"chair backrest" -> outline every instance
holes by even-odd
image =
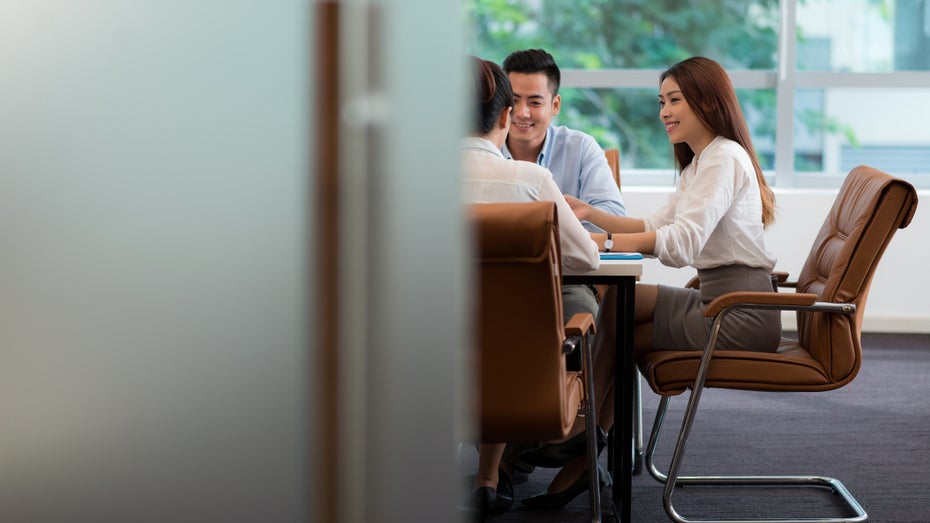
[[[870,167],[858,166],[849,173],[837,196],[834,204],[814,241],[809,255],[798,277],[797,292],[816,293],[820,301],[854,303],[858,309],[854,315],[843,315],[809,312],[798,312],[798,340],[824,368],[835,385],[840,386],[852,380],[858,371],[861,361],[860,333],[863,310],[875,269],[888,244],[898,228],[904,228],[909,224],[916,210],[917,196],[914,187],[907,182]]]
[[[558,223],[554,202],[471,204],[470,210],[478,245],[477,277],[479,282],[475,314],[476,324],[478,413],[481,441],[490,442],[543,440],[564,437],[570,429],[581,401],[580,377],[567,371],[561,343],[565,340],[561,291],[561,270]]]
[[[618,148],[604,149],[604,151],[608,164],[610,167],[615,181],[618,187],[622,189],[620,177],[620,152]]]

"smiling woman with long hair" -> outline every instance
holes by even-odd
[[[633,251],[655,256],[664,264],[675,267],[696,267],[701,284],[699,290],[648,284],[637,285],[635,342],[637,357],[650,350],[702,349],[710,331],[710,321],[702,316],[703,305],[723,293],[737,291],[772,292],[771,273],[776,260],[765,248],[763,230],[774,221],[775,203],[757,160],[748,129],[731,82],[724,69],[715,61],[702,57],[694,57],[675,64],[660,75],[659,115],[674,149],[675,158],[680,174],[675,191],[655,214],[641,219],[611,216],[573,198],[568,198],[577,216],[613,232],[614,250]],[[729,329],[721,338],[721,349],[776,351],[781,334],[780,313],[767,310],[740,310],[731,315]]]

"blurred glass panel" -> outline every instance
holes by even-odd
[[[923,0],[810,0],[797,3],[798,58],[797,69],[813,71],[886,72],[916,70],[923,71],[930,70],[930,2]]]
[[[464,11],[475,28],[467,52],[500,63],[511,51],[529,48],[543,48],[550,52],[562,69],[663,68],[691,56],[704,55],[715,59],[728,68],[751,69],[773,69],[777,50],[777,33],[780,18],[777,0],[717,0],[689,3],[672,0],[463,0]]]
[[[803,185],[814,185],[818,176],[825,182],[830,179],[841,178],[856,165],[866,164],[902,177],[921,187],[927,187],[930,179],[930,138],[925,130],[925,124],[930,118],[930,89],[878,88],[830,88],[819,90],[798,90],[796,97],[794,148],[796,170]]]

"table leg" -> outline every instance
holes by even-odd
[[[615,381],[615,421],[614,434],[615,438],[612,459],[612,465],[614,481],[613,492],[613,502],[619,522],[629,522],[631,518],[631,487],[634,462],[634,412],[636,401],[635,364],[633,360],[633,341],[635,294],[635,278],[625,278],[618,285],[616,314],[617,336],[617,351]]]

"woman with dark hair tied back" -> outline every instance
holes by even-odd
[[[595,270],[599,264],[597,245],[575,216],[552,179],[552,175],[548,170],[534,163],[504,159],[500,149],[509,131],[510,115],[513,105],[513,95],[508,77],[498,65],[492,62],[472,57],[475,98],[476,123],[470,136],[462,140],[463,190],[466,203],[518,202],[523,201],[552,201],[556,203],[560,228],[563,267],[580,271]]]
[[[509,80],[501,68],[492,62],[472,57],[475,67],[474,73],[475,89],[477,96],[477,125],[472,131],[481,135],[486,135],[492,132],[501,115],[504,110],[513,106],[513,94]]]
[[[471,134],[461,142],[464,203],[484,203],[542,201],[556,202],[560,231],[562,267],[579,271],[595,270],[599,265],[599,256],[596,243],[574,214],[547,169],[534,163],[505,159],[500,150],[507,136],[513,104],[513,93],[507,76],[497,64],[470,56],[475,98],[474,103],[475,118]],[[474,483],[474,490],[460,504],[460,508],[483,518],[491,514],[509,510],[513,501],[513,490],[508,473],[500,468],[505,442],[479,445],[478,471]],[[613,366],[613,352],[608,350],[593,358],[595,364],[610,370]]]

